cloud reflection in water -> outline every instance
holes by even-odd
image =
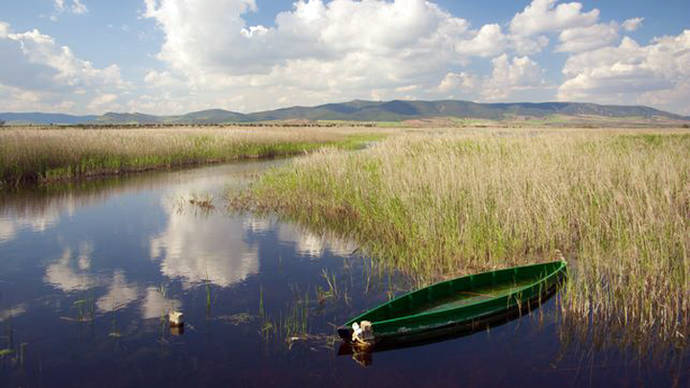
[[[114,272],[112,281],[108,287],[108,292],[96,301],[96,305],[101,312],[112,312],[123,308],[138,299],[138,288],[134,285],[128,284],[123,272],[118,270]]]
[[[86,272],[90,265],[89,255],[92,250],[91,244],[87,243],[83,243],[80,248],[80,252],[76,261],[71,248],[65,248],[60,259],[46,267],[44,281],[54,287],[66,292],[82,291],[90,289],[98,285],[97,280],[90,274]]]
[[[177,202],[170,199],[162,200],[162,205],[169,219],[164,231],[150,240],[150,255],[152,259],[159,259],[162,273],[170,279],[182,279],[186,288],[207,281],[223,288],[241,282],[249,276],[259,272],[258,249],[256,245],[246,241],[245,230],[242,220],[230,216],[221,211],[199,214],[192,208],[180,209],[179,198],[184,198],[194,192],[203,192],[205,187],[210,190],[218,185],[213,178],[207,181],[198,180],[192,185],[179,187],[171,198],[178,198]]]

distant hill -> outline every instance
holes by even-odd
[[[105,124],[154,124],[163,123],[163,117],[138,113],[119,113],[110,112],[98,117],[94,121],[94,123]]]
[[[244,122],[248,121],[247,116],[243,114],[220,109],[212,109],[210,110],[206,110],[188,113],[181,116],[174,116],[169,118],[171,123],[186,124],[192,124],[203,123],[214,124],[232,122]]]
[[[95,121],[99,116],[92,115],[82,116],[76,116],[65,114],[43,113],[33,112],[35,113],[0,113],[0,120],[4,121],[8,124],[47,124],[77,124]]]
[[[539,118],[556,115],[581,116],[585,115],[622,118],[627,117],[662,118],[674,120],[686,120],[690,118],[644,106],[618,106],[583,103],[552,102],[548,103],[497,103],[491,104],[452,100],[438,101],[407,101],[397,100],[386,102],[379,102],[355,100],[347,103],[321,105],[314,107],[295,107],[255,113],[248,115],[253,121],[266,120],[281,120],[293,118],[316,120],[391,121],[407,120],[416,118],[449,117],[470,118],[500,120],[517,116],[526,116]]]
[[[245,114],[218,109],[199,111],[177,116],[157,116],[138,113],[109,113],[99,116],[76,116],[61,114],[31,113],[0,113],[0,119],[10,124],[207,124],[238,123],[283,120],[333,120],[356,121],[399,121],[428,118],[445,117],[498,120],[511,119],[516,117],[543,118],[556,115],[565,116],[594,116],[608,118],[637,118],[682,121],[690,121],[690,118],[644,106],[631,106],[601,105],[588,103],[551,102],[543,103],[479,103],[455,100],[431,101],[415,101],[397,100],[384,102],[355,100],[344,103],[333,103],[310,107],[299,106],[268,111]]]

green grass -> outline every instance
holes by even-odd
[[[245,193],[230,198],[236,208],[276,213],[316,229],[330,229],[355,240],[381,263],[403,271],[416,278],[419,285],[467,273],[553,259],[558,249],[570,260],[571,274],[561,305],[565,319],[593,322],[611,337],[623,337],[633,342],[642,337],[684,343],[690,334],[690,261],[688,254],[690,245],[690,136],[687,132],[678,134],[636,134],[548,131],[538,134],[515,131],[511,136],[487,134],[397,137],[355,154],[328,149],[266,173]]]
[[[268,158],[307,153],[326,146],[353,149],[361,146],[367,142],[380,139],[383,134],[371,134],[352,129],[333,130],[313,129],[254,128],[250,129],[236,128],[208,129],[190,128],[172,129],[132,129],[94,130],[58,129],[45,130],[17,129],[0,132],[0,189],[17,186],[25,183],[46,182],[90,176],[109,175],[196,164],[224,162],[237,159]]]

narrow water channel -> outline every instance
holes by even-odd
[[[227,213],[222,195],[228,188],[244,186],[252,176],[279,162],[249,162],[168,172],[160,172],[23,191],[0,196],[0,387],[47,386],[347,386],[511,386],[542,384],[565,386],[640,385],[689,386],[688,357],[643,361],[631,351],[565,338],[556,309],[557,295],[536,311],[489,330],[434,343],[373,353],[366,358],[338,354],[340,343],[333,328],[349,318],[410,288],[404,276],[380,271],[349,242],[322,236],[275,219]],[[162,316],[171,308],[185,312],[185,330],[171,330]],[[214,208],[190,204],[190,199],[211,200]]]

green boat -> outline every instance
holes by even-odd
[[[566,274],[566,261],[559,260],[553,262],[529,265],[475,274],[441,282],[398,297],[350,320],[337,329],[340,337],[347,342],[371,344],[387,341],[424,336],[442,335],[450,329],[476,324],[480,322],[488,322],[492,319],[541,301],[554,292]]]

